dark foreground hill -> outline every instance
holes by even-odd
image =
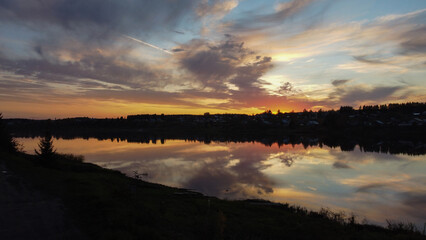
[[[0,230],[8,235],[8,239],[17,239],[21,236],[28,236],[32,239],[426,239],[424,235],[413,231],[412,226],[393,224],[390,230],[376,226],[356,223],[355,219],[326,210],[314,212],[298,207],[258,200],[228,201],[206,196],[191,191],[154,184],[128,177],[116,171],[108,170],[92,164],[81,162],[81,158],[68,155],[59,155],[54,161],[41,163],[35,156],[21,153],[14,155],[0,152],[1,179],[0,189],[3,195],[0,199],[2,215]],[[16,210],[16,214],[10,210],[13,205]],[[26,209],[27,215],[21,214]],[[19,228],[20,224],[27,228]],[[16,201],[23,198],[23,202]]]

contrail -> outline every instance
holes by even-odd
[[[164,52],[168,54],[173,55],[173,53],[167,50],[156,46],[143,41],[129,36],[128,35],[124,35],[122,36],[128,39],[132,40],[145,45],[150,47]]]

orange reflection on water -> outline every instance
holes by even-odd
[[[179,140],[166,140],[162,145],[160,140],[155,144],[130,143],[126,141],[88,139],[90,140],[78,139],[69,140],[57,139],[54,144],[60,152],[84,155],[87,161],[109,168],[118,170],[132,177],[136,173],[146,173],[144,180],[172,186],[197,190],[205,194],[229,199],[258,198],[301,205],[316,210],[322,207],[328,207],[334,210],[344,210],[349,213],[353,212],[361,218],[365,217],[375,223],[384,223],[386,219],[409,220],[420,224],[426,217],[426,163],[423,156],[394,155],[362,152],[357,149],[351,152],[345,152],[327,147],[311,147],[305,148],[301,145],[266,146],[258,142],[254,143],[213,142],[209,144],[199,142]],[[37,146],[38,139],[18,139],[30,154]]]

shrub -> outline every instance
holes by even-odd
[[[80,162],[80,163],[84,161],[84,156],[82,155],[66,154],[57,154],[59,158],[60,157],[62,159],[71,161]]]

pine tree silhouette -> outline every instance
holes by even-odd
[[[39,145],[38,143],[39,149],[40,150],[36,150],[35,148],[35,152],[39,158],[43,161],[49,161],[53,160],[56,156],[56,151],[54,148],[53,144],[52,135],[48,132],[46,132],[45,136],[41,139]]]
[[[7,130],[3,120],[3,116],[1,112],[0,114],[0,149],[4,150],[11,153],[16,153],[18,150],[19,145],[18,144],[15,139],[13,139]]]

